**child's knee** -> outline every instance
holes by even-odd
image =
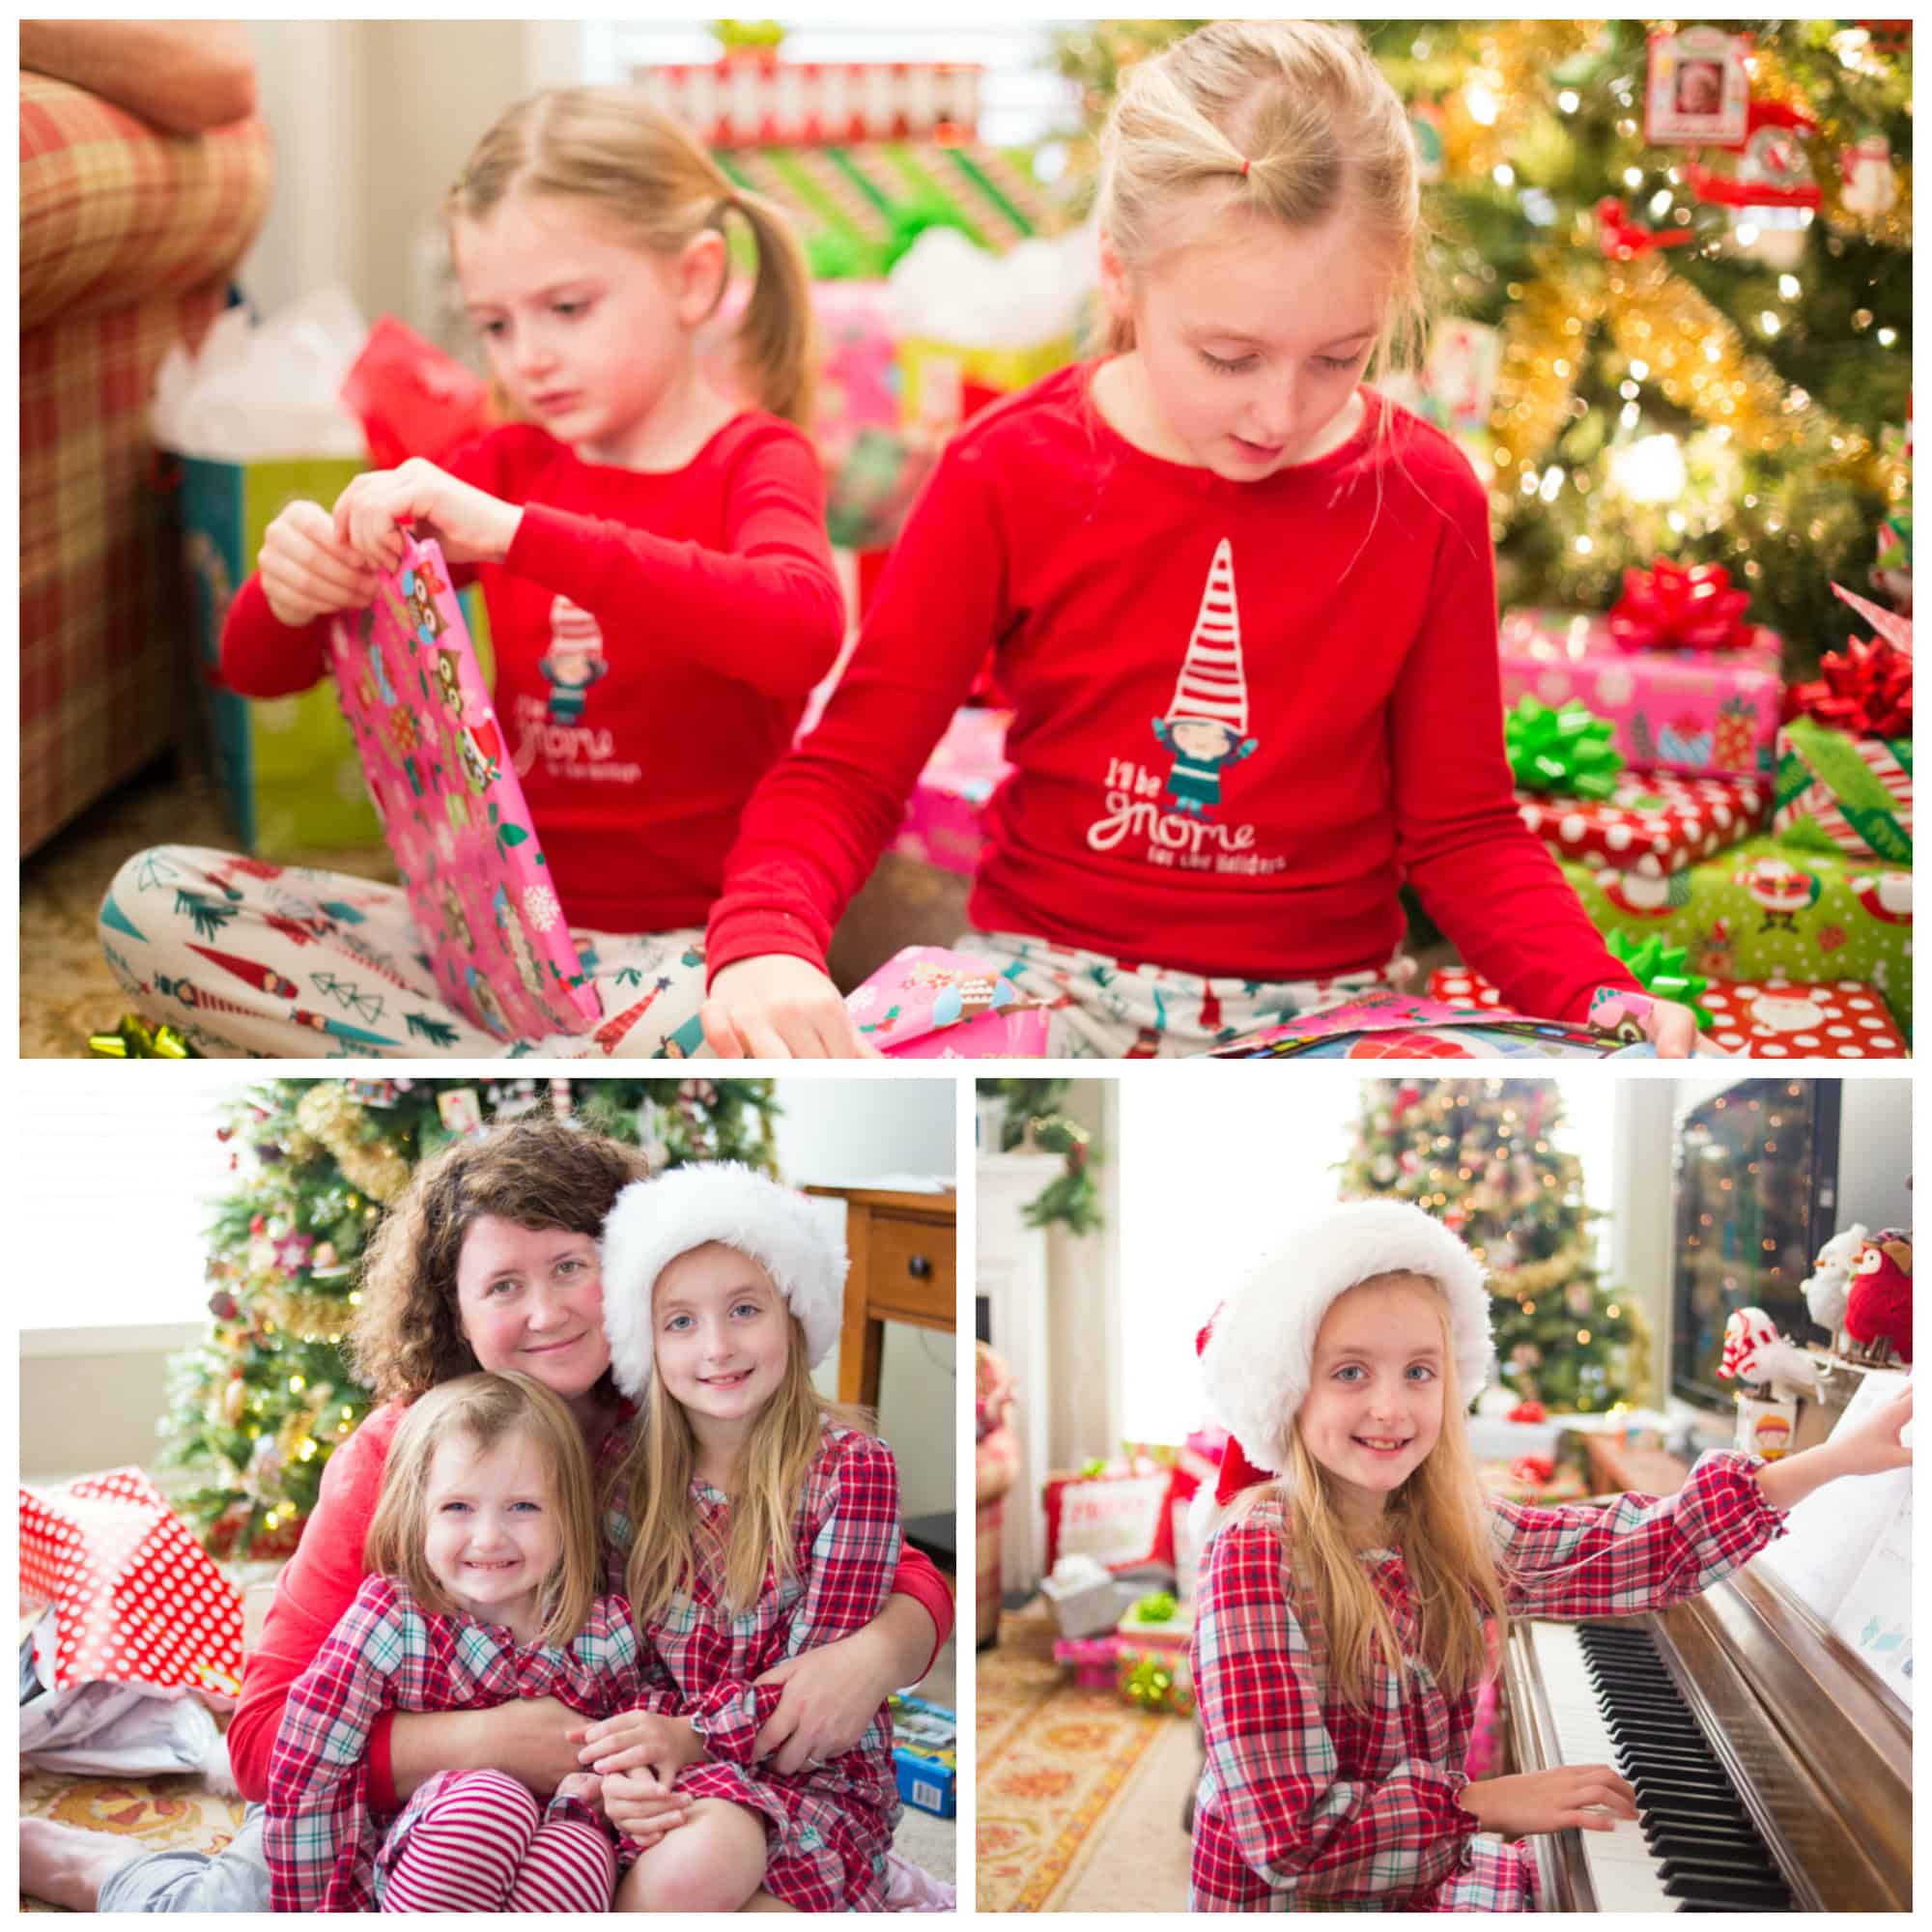
[[[541,1821],[541,1809],[531,1792],[517,1779],[494,1769],[463,1772],[446,1778],[443,1788],[424,1807],[423,1817],[448,1818],[454,1816],[485,1825],[491,1836],[518,1849],[526,1844]]]
[[[724,1800],[698,1800],[682,1824],[639,1857],[618,1891],[619,1909],[636,1911],[735,1912],[742,1908],[759,1888],[768,1859],[765,1826],[760,1814]]]

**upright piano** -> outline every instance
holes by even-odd
[[[1572,1830],[1534,1837],[1547,1911],[1908,1912],[1912,1906],[1911,1714],[1864,1663],[1810,1615],[1776,1577],[1750,1565],[1687,1604],[1643,1616],[1571,1624],[1526,1620],[1512,1625],[1503,1666],[1520,1771],[1592,1762],[1615,1765],[1635,1788],[1640,1818],[1606,1833]]]

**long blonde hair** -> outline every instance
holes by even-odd
[[[607,210],[640,245],[673,258],[705,230],[724,231],[725,215],[733,211],[744,218],[755,242],[758,269],[735,340],[739,376],[763,408],[805,428],[810,427],[816,365],[808,263],[791,224],[779,206],[735,185],[693,136],[638,90],[624,87],[573,87],[537,94],[510,109],[478,143],[447,199],[451,218],[483,220],[511,193],[585,198]],[[728,277],[721,277],[715,310]]]
[[[1126,71],[1101,138],[1102,171],[1096,205],[1099,226],[1129,273],[1157,262],[1183,233],[1194,236],[1227,216],[1268,215],[1296,229],[1318,226],[1339,213],[1355,220],[1389,270],[1390,296],[1371,367],[1378,375],[1417,360],[1427,323],[1419,268],[1423,238],[1415,152],[1405,106],[1354,29],[1316,22],[1231,19],[1211,23]],[[1116,316],[1105,347],[1114,355],[1133,348],[1132,318]]]
[[[1444,1334],[1441,1428],[1436,1442],[1389,1501],[1385,1517],[1390,1544],[1401,1549],[1419,1618],[1421,1657],[1447,1694],[1457,1696],[1486,1678],[1507,1632],[1505,1581],[1468,1439],[1445,1305],[1437,1291]],[[1296,1589],[1312,1599],[1325,1651],[1325,1669],[1346,1701],[1359,1710],[1371,1706],[1379,1667],[1401,1669],[1403,1653],[1388,1612],[1349,1536],[1332,1477],[1308,1450],[1297,1425],[1290,1440],[1290,1467],[1274,1480],[1246,1491],[1232,1505],[1240,1514],[1265,1498],[1278,1498],[1283,1516],[1283,1537]],[[1374,1276],[1357,1287],[1392,1280],[1434,1282],[1406,1272],[1399,1277]]]
[[[820,1451],[825,1423],[863,1431],[870,1419],[856,1407],[828,1403],[810,1384],[803,1330],[795,1316],[784,1312],[789,1342],[781,1383],[753,1421],[733,1475],[725,1551],[724,1608],[734,1613],[751,1608],[764,1588],[768,1567],[781,1580],[796,1574],[793,1520],[812,1463]],[[697,1448],[687,1415],[655,1373],[648,1387],[624,1472],[633,1533],[625,1589],[639,1627],[691,1586],[698,1524],[691,1492]]]
[[[397,1430],[384,1465],[383,1487],[364,1545],[364,1562],[371,1573],[398,1577],[425,1608],[447,1615],[456,1609],[426,1563],[426,1496],[436,1450],[453,1435],[465,1436],[476,1455],[486,1455],[508,1436],[521,1435],[535,1450],[546,1479],[561,1545],[557,1564],[540,1585],[538,1603],[545,1643],[565,1647],[583,1627],[598,1586],[600,1570],[598,1528],[589,1459],[582,1432],[559,1396],[526,1374],[478,1374],[440,1383],[412,1403]]]

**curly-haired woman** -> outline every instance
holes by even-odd
[[[393,1435],[410,1402],[440,1382],[478,1371],[523,1371],[560,1396],[582,1431],[602,1494],[611,1576],[621,1580],[629,1525],[611,1487],[629,1445],[633,1411],[613,1387],[603,1320],[598,1236],[620,1189],[648,1173],[639,1151],[550,1120],[519,1122],[454,1145],[420,1166],[371,1241],[351,1346],[356,1372],[382,1402],[333,1453],[298,1550],[283,1571],[227,1737],[234,1774],[250,1810],[232,1845],[219,1856],[166,1851],[125,1860],[119,1840],[40,1820],[21,1821],[21,1890],[77,1911],[268,1911],[270,1894],[259,1806],[287,1693],[362,1585],[364,1544]],[[791,1659],[766,1675],[783,1690],[758,1745],[781,1773],[848,1749],[871,1720],[888,1691],[920,1676],[952,1628],[951,1593],[923,1556],[904,1551],[887,1607],[865,1631]],[[535,1697],[486,1710],[394,1715],[378,1722],[368,1745],[372,1796],[398,1810],[419,1783],[448,1769],[497,1769],[546,1798],[564,1776],[610,1760],[600,1733],[555,1699]],[[680,1823],[686,1801],[673,1794],[665,1804],[659,1833]]]

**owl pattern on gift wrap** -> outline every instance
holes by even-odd
[[[447,934],[451,941],[467,952],[474,952],[474,939],[461,896],[454,885],[445,883],[441,889]]]
[[[502,777],[502,737],[494,714],[486,713],[479,721],[462,723],[459,749],[466,777],[472,790],[480,796]]]
[[[404,572],[403,584],[417,634],[425,643],[432,644],[447,628],[446,622],[435,600],[447,586],[426,564]]]
[[[460,661],[457,653],[450,649],[439,647],[436,657],[436,671],[439,692],[446,708],[460,719],[464,711],[459,671]]]
[[[511,904],[505,888],[500,884],[497,887],[492,903],[492,911],[499,940],[515,965],[520,980],[534,998],[541,999],[545,990],[544,980],[527,934]]]

